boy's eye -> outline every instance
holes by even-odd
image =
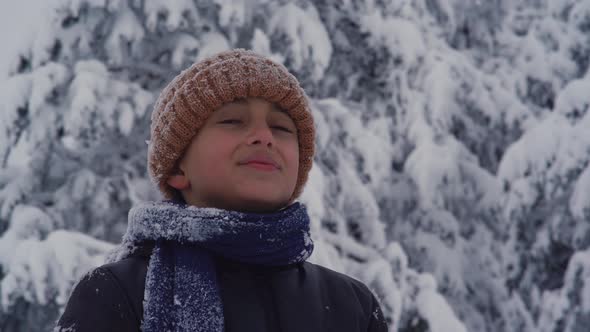
[[[227,124],[242,123],[242,121],[237,119],[229,119],[218,122],[221,124]],[[282,126],[274,126],[271,128],[275,128],[282,131],[290,133],[293,133],[293,131],[286,127]]]
[[[291,133],[293,132],[289,129],[285,127],[281,126],[275,126],[272,128],[276,128],[282,131],[289,132],[287,133]]]
[[[218,123],[224,123],[222,124],[229,123],[239,123],[243,122],[241,120],[233,119],[227,119],[229,120],[225,120]]]

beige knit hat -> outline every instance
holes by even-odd
[[[166,183],[193,138],[212,112],[229,102],[242,98],[253,97],[262,98],[286,110],[295,123],[298,132],[299,148],[299,167],[297,183],[289,202],[290,205],[301,194],[313,162],[315,132],[313,120],[306,94],[295,77],[282,65],[252,51],[243,49],[235,49],[216,54],[192,65],[177,76],[164,88],[155,104],[151,119],[151,137],[148,149],[148,171],[152,181],[168,200],[176,197],[177,191]]]

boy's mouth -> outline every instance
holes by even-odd
[[[264,171],[274,171],[279,169],[275,166],[276,165],[266,163],[256,162],[249,162],[241,165],[251,167],[253,168]]]
[[[239,163],[241,165],[246,165],[258,168],[259,169],[277,170],[281,168],[280,167],[277,162],[266,153],[259,152],[251,155],[244,160]]]

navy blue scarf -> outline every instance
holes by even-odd
[[[176,202],[165,201],[144,203],[132,208],[129,213],[128,228],[121,247],[124,252],[118,254],[117,259],[123,258],[133,250],[133,246],[146,241],[155,241],[156,245],[149,262],[144,299],[144,311],[142,331],[195,331],[220,332],[224,330],[223,312],[214,263],[213,254],[240,262],[268,266],[278,266],[304,262],[311,254],[314,246],[309,233],[309,218],[305,207],[297,202],[282,210],[271,213],[247,213],[210,208],[199,208]]]

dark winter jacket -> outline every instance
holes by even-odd
[[[264,267],[230,261],[220,257],[215,258],[222,300],[226,332],[271,332],[333,331],[343,332],[388,331],[378,301],[364,284],[350,277],[308,262],[279,267]],[[145,246],[126,259],[99,267],[84,277],[75,288],[57,325],[64,331],[88,332],[93,331],[139,331],[143,312],[143,301],[145,282],[151,247]]]

